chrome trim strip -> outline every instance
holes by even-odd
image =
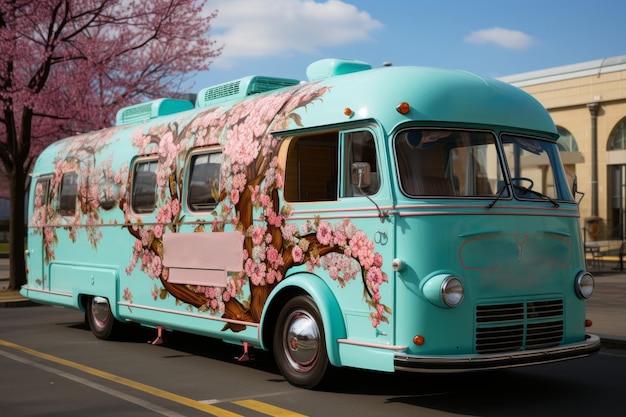
[[[67,297],[71,297],[74,295],[71,293],[67,293],[63,292],[53,291],[42,289],[31,287],[27,287],[25,286],[21,288],[23,289],[23,290],[41,293],[55,295]]]
[[[585,357],[598,352],[601,346],[600,339],[597,335],[587,335],[585,341],[580,343],[552,348],[517,352],[482,355],[434,356],[422,356],[397,353],[394,356],[394,370],[399,371],[405,371],[431,373],[452,373],[510,368],[529,365],[549,363],[571,359]]]
[[[366,347],[376,348],[380,349],[391,350],[402,351],[408,348],[405,346],[397,346],[378,344],[374,343],[362,342],[353,340],[345,339],[338,339],[337,342],[341,344],[347,344]]]
[[[116,303],[120,306],[124,306],[130,308],[141,309],[160,312],[166,313],[170,313],[183,316],[198,318],[228,323],[244,325],[244,326],[259,327],[259,323],[241,321],[237,320],[226,319],[219,317],[211,316],[207,314],[200,314],[185,312],[174,310],[157,308],[149,306],[144,305],[140,305],[132,303],[122,302]]]

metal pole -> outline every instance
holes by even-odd
[[[596,102],[587,104],[587,106],[591,116],[591,216],[598,216],[598,184],[597,151],[597,116],[599,107],[599,103]]]

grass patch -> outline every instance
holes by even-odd
[[[8,252],[9,250],[9,243],[0,243],[0,252]]]

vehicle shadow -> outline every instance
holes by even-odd
[[[597,404],[588,400],[590,395],[603,397],[605,407],[612,401],[617,405],[618,398],[608,399],[610,394],[599,392],[597,381],[581,377],[572,377],[571,373],[579,371],[573,361],[556,364],[514,369],[450,374],[390,373],[367,371],[348,368],[333,368],[325,382],[315,390],[322,393],[380,397],[388,404],[395,403],[427,408],[455,414],[483,416],[501,416],[505,409],[507,416],[562,416],[598,412]],[[248,367],[269,374],[265,377],[269,382],[287,383],[278,370],[271,353],[255,349],[251,350],[253,360],[242,362],[235,359],[243,354],[243,346],[230,344],[216,339],[180,332],[164,332],[165,343],[156,347],[166,349],[163,359],[192,355]],[[133,324],[124,325],[116,340],[117,343],[146,343],[156,337],[156,329]],[[84,323],[70,325],[77,329],[88,331],[89,327]],[[578,360],[588,367],[592,358]]]

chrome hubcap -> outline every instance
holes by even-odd
[[[95,297],[92,299],[91,308],[94,325],[100,329],[105,328],[109,322],[110,318],[110,307],[107,299],[103,297]]]
[[[293,368],[298,371],[305,372],[313,367],[318,356],[320,347],[320,333],[319,328],[315,320],[308,312],[298,310],[291,313],[287,319],[283,345],[286,356]]]

